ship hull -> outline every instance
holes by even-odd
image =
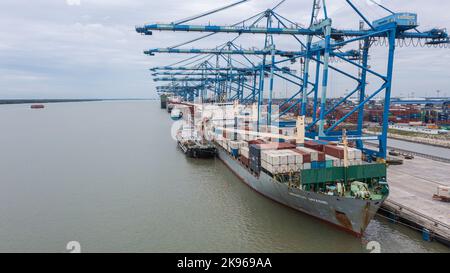
[[[220,147],[217,147],[217,157],[221,160],[246,184],[254,190],[270,199],[296,210],[317,218],[335,226],[358,237],[362,236],[366,228],[377,212],[384,200],[376,200],[378,201],[356,199],[333,196],[304,191],[279,182],[263,172],[257,177],[250,172],[246,167]]]

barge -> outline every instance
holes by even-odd
[[[191,158],[208,159],[216,157],[216,147],[213,145],[204,141],[196,135],[196,132],[191,128],[187,129],[180,129],[177,134],[177,142],[178,146],[183,152],[187,156]]]

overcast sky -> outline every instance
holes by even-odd
[[[234,2],[230,0],[225,1],[195,0],[188,1],[176,0],[155,1],[150,0],[0,0],[0,98],[141,98],[156,97],[154,85],[147,68],[171,63],[189,56],[163,55],[148,57],[141,53],[145,49],[174,45],[202,34],[196,33],[155,32],[153,36],[141,36],[135,32],[134,27],[145,23],[174,21]],[[396,55],[394,86],[394,95],[435,96],[438,89],[442,95],[450,96],[450,49],[420,48],[399,48]],[[450,1],[432,0],[382,0],[383,4],[396,11],[410,11],[419,13],[420,30],[425,30],[435,27],[445,28],[450,26]],[[234,8],[193,22],[199,24],[211,23],[224,24],[234,23],[275,5],[279,1],[263,0],[254,0]],[[343,0],[327,0],[334,27],[357,28],[359,19]],[[277,12],[297,22],[307,24],[312,0],[288,0]],[[365,0],[354,0],[371,21],[387,15],[384,11]],[[235,37],[230,34],[220,34],[210,39],[186,47],[209,48]],[[352,87],[332,76],[331,81],[333,95],[341,94]],[[386,52],[376,48],[371,58],[372,65],[381,69]],[[285,50],[299,50],[298,44],[293,40],[283,39],[276,45]],[[262,47],[258,39],[251,35],[243,38],[241,42],[244,47]]]

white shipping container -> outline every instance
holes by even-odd
[[[357,160],[348,160],[349,164],[349,166],[355,166],[360,165],[360,163],[359,165]]]
[[[270,154],[269,156],[270,151],[261,151],[261,161],[268,162],[270,163],[269,158]]]
[[[274,153],[276,151],[270,150],[266,150],[264,151],[267,155],[267,162],[271,164],[272,165],[273,165]]]
[[[284,153],[280,153],[279,156],[280,161],[280,165],[287,165],[288,163],[288,156]]]
[[[289,151],[287,152],[288,158],[288,164],[290,164],[295,165],[296,163],[296,154],[294,154],[294,152]]]
[[[269,168],[268,166],[270,165],[266,162],[265,161],[261,161],[261,167],[266,170],[270,169]]]
[[[238,149],[239,147],[239,143],[236,141],[231,141],[229,142],[230,148],[234,149]]]
[[[348,166],[353,166],[357,165],[355,161],[356,160],[348,160]],[[342,160],[340,160],[341,167],[344,167],[345,166],[343,158]]]
[[[296,165],[300,165],[303,164],[303,156],[299,154],[296,153],[295,157],[295,161]]]
[[[311,163],[304,163],[303,165],[303,169],[306,170],[311,169]]]
[[[248,158],[249,158],[249,148],[245,147],[241,147],[240,150],[240,154],[245,157]]]
[[[280,160],[279,153],[276,152],[278,151],[272,151],[270,155],[270,163],[273,165],[279,165],[281,164]]]
[[[267,151],[262,151],[261,156],[261,158],[262,160],[267,162],[268,164],[273,165],[272,160],[273,162],[272,157],[273,159],[272,154],[270,150],[265,150]]]
[[[355,155],[356,157],[355,151],[356,150],[352,148],[348,148],[348,159],[351,160],[355,160]]]

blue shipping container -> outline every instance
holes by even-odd
[[[326,162],[322,162],[315,161],[311,162],[311,168],[314,169],[321,169],[326,168]]]

